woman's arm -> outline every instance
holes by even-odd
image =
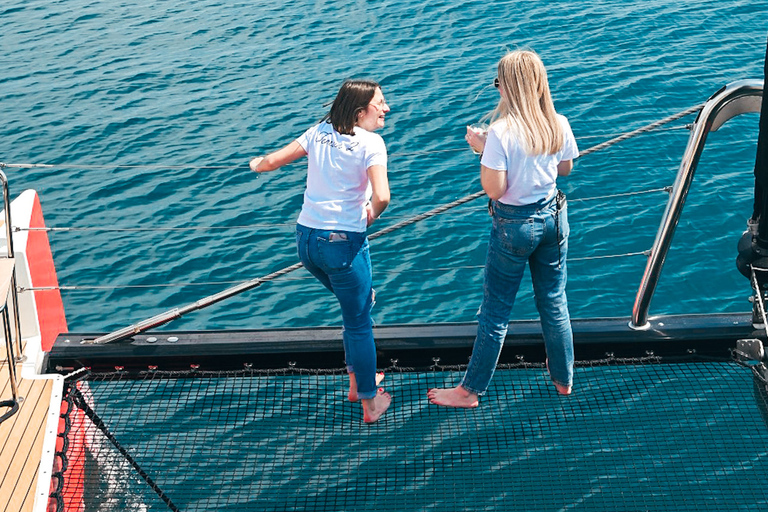
[[[573,168],[573,160],[564,160],[559,162],[557,166],[558,176],[568,176]]]
[[[308,155],[304,148],[295,140],[283,148],[264,157],[257,157],[252,159],[249,164],[251,169],[256,172],[266,172],[275,170],[285,165],[294,161],[299,158]]]
[[[367,169],[368,178],[371,184],[373,194],[370,202],[366,207],[368,219],[367,224],[369,226],[376,220],[387,207],[390,201],[390,191],[389,187],[386,167],[381,165],[373,165]]]
[[[483,189],[489,197],[494,200],[498,200],[506,193],[507,187],[507,172],[504,170],[501,171],[489,168],[481,164],[481,184]]]

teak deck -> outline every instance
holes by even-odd
[[[43,443],[45,436],[51,398],[55,381],[51,379],[26,379],[21,376],[21,364],[17,363],[18,389],[20,400],[18,412],[0,424],[0,512],[25,512],[33,510],[41,459],[52,460],[43,456]],[[12,396],[7,359],[4,354],[0,364],[0,387],[2,400],[9,400]]]

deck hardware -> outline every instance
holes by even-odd
[[[737,354],[742,361],[763,361],[765,358],[765,352],[763,344],[760,339],[741,339],[737,341],[737,347],[736,345]]]

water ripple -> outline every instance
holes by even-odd
[[[598,135],[624,132],[702,102],[725,83],[744,78],[762,78],[765,1],[620,2],[575,0],[566,11],[549,2],[436,0],[425,4],[388,0],[373,4],[335,0],[315,4],[301,1],[236,3],[202,0],[191,5],[166,2],[12,1],[3,9],[0,160],[67,165],[62,169],[8,170],[13,192],[35,187],[40,193],[49,226],[235,226],[294,221],[300,207],[306,170],[300,163],[259,179],[246,170],[249,157],[281,147],[323,116],[340,82],[349,76],[378,78],[393,109],[382,133],[389,147],[393,203],[380,225],[478,191],[477,158],[464,148],[463,129],[492,109],[497,96],[491,84],[498,58],[508,49],[530,47],[538,51],[548,66],[556,108],[569,117],[583,150]],[[711,136],[652,309],[657,312],[745,311],[749,286],[733,265],[736,242],[751,211],[751,181],[757,116],[746,116]],[[295,262],[292,230],[232,230],[205,233],[152,232],[124,235],[107,232],[51,234],[61,284],[130,285],[227,281],[257,277]],[[479,303],[488,220],[480,199],[458,216],[431,220],[372,243],[378,301],[375,312],[376,323],[472,320]],[[569,297],[573,316],[629,315],[644,257],[589,259],[595,256],[643,251],[652,243],[665,196],[572,203]],[[637,138],[584,159],[561,185],[572,199],[668,186],[673,181],[688,134],[683,130]],[[332,297],[310,279],[290,279],[268,285],[171,324],[171,328],[247,328],[340,323]],[[186,304],[223,288],[212,285],[149,289],[119,288],[108,291],[69,291],[63,296],[72,330],[104,330],[140,320],[165,308]],[[528,284],[516,304],[515,318],[536,317]]]

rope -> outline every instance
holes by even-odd
[[[576,139],[579,141],[583,141],[589,139],[596,139],[608,137],[617,137],[621,135],[626,132],[617,132],[615,133],[596,134],[588,135],[581,135]],[[688,130],[692,127],[688,124],[663,128],[658,128],[656,131],[664,132],[669,131]]]
[[[485,191],[479,191],[459,199],[437,207],[427,212],[417,215],[405,220],[392,225],[368,236],[369,240],[373,240],[379,237],[401,228],[429,218],[437,215],[455,207],[466,203],[485,195]]]
[[[190,312],[210,306],[232,296],[239,294],[259,286],[264,283],[279,278],[304,266],[300,262],[262,277],[251,280],[232,287],[181,308],[175,308],[125,328],[97,338],[89,342],[95,344],[101,344],[119,340],[165,324]],[[372,240],[401,228],[432,217],[485,195],[485,191],[479,191],[397,223],[372,234],[368,238]],[[651,130],[662,125],[701,109],[704,105],[699,105],[685,110],[679,113],[637,129],[593,147],[580,153],[580,157],[610,146],[634,136]]]
[[[678,113],[668,117],[623,134],[619,136],[580,152],[579,157],[582,157],[592,153],[596,152],[640,134],[651,131],[663,125],[699,111],[704,107],[703,103],[684,110]]]
[[[92,408],[88,405],[86,400],[76,387],[73,384],[70,389],[74,402],[85,414],[123,456],[149,486],[161,499],[166,504],[170,510],[177,512],[180,510],[173,502],[158,486],[154,480],[150,477],[130,454],[119,442],[115,436],[109,430],[104,422]]]

